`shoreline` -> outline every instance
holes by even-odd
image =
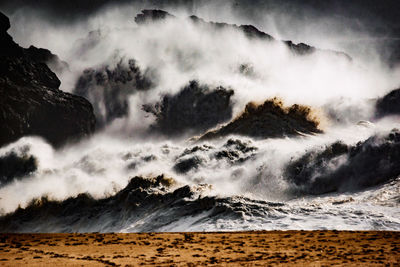
[[[0,266],[16,266],[24,264],[31,266],[41,266],[45,265],[58,266],[80,266],[84,265],[99,266],[126,266],[149,265],[167,266],[232,265],[237,266],[241,265],[254,266],[275,265],[315,266],[328,265],[336,265],[355,266],[359,265],[378,266],[386,265],[393,266],[400,264],[400,231],[343,231],[329,230],[301,231],[290,230],[286,231],[214,232],[136,233],[48,233],[0,234]]]

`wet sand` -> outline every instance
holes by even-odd
[[[0,266],[17,266],[21,265],[36,266],[48,265],[53,266],[63,266],[67,265],[82,266],[112,266],[116,265],[125,266],[149,265],[166,266],[197,266],[201,265],[230,266],[255,266],[278,265],[313,266],[329,266],[333,265],[352,266],[366,265],[371,266],[400,266],[400,232],[376,231],[359,231],[355,232],[341,231],[265,231],[263,232],[175,233],[100,234],[0,234]]]

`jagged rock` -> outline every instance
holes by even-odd
[[[15,141],[19,138],[26,135],[38,135],[43,137],[48,140],[51,144],[58,146],[70,141],[86,136],[93,132],[95,124],[95,120],[90,103],[83,98],[67,93],[62,92],[59,88],[60,82],[56,75],[49,69],[47,65],[30,55],[27,49],[23,49],[17,44],[13,40],[5,31],[0,32],[0,38],[2,49],[0,52],[0,124],[3,128],[0,132],[0,146]],[[3,18],[1,28],[6,30],[8,20]]]
[[[68,64],[60,59],[57,55],[52,54],[49,50],[41,48],[36,47],[31,45],[29,48],[25,49],[21,47],[13,41],[12,37],[6,32],[10,27],[10,23],[8,17],[0,12],[0,43],[2,44],[2,48],[0,51],[0,55],[5,56],[13,56],[24,57],[30,60],[34,61],[38,63],[43,63],[47,65],[54,71],[62,71],[68,68]]]
[[[38,48],[34,46],[31,45],[28,49],[24,49],[24,53],[28,56],[33,60],[37,62],[46,64],[53,72],[60,73],[65,70],[68,70],[69,68],[68,64],[64,61],[60,60],[60,59],[57,55],[53,54],[49,50],[42,48]]]
[[[400,115],[400,88],[395,90],[394,90],[389,93],[382,98],[381,98],[377,101],[376,108],[376,113],[378,117],[382,117],[388,115]]]
[[[196,24],[201,25],[204,27],[210,26],[217,29],[228,28],[234,28],[243,32],[248,38],[253,39],[258,39],[270,41],[277,41],[270,35],[257,29],[257,28],[252,25],[239,25],[239,26],[232,24],[224,23],[208,22],[196,16],[193,15],[188,18]],[[312,53],[317,50],[316,48],[303,43],[295,44],[291,41],[284,41],[283,44],[287,45],[290,50],[299,55],[304,55]]]
[[[299,55],[304,55],[312,53],[316,51],[316,48],[303,43],[295,44],[291,41],[284,41],[284,43],[288,46],[290,50],[298,54]]]
[[[270,35],[257,29],[257,28],[252,25],[240,25],[239,28],[244,32],[247,37],[251,38],[255,38],[269,40],[273,40],[274,38]]]
[[[229,135],[233,134],[253,137],[258,138],[269,138],[290,136],[294,136],[303,133],[308,133],[313,134],[322,132],[318,128],[319,122],[315,119],[311,117],[311,110],[309,107],[298,105],[296,104],[290,107],[284,107],[282,102],[275,98],[267,101],[260,105],[252,103],[247,104],[243,113],[238,117],[226,125],[217,130],[211,131],[202,136],[199,140],[205,140]]]
[[[275,39],[270,35],[257,29],[257,28],[252,25],[239,25],[225,23],[215,22],[208,22],[203,19],[198,17],[194,15],[192,15],[187,18],[192,22],[203,27],[211,27],[215,29],[232,28],[236,29],[243,32],[248,38],[253,39],[258,39],[270,41],[281,42]],[[142,13],[137,15],[135,18],[135,22],[138,24],[150,23],[155,21],[159,21],[165,19],[176,19],[175,15],[172,15],[165,11],[159,10],[142,10]],[[291,41],[282,41],[294,54],[299,55],[305,55],[313,53],[316,51],[323,51],[309,45],[303,43],[295,44]],[[349,60],[351,60],[350,56],[342,52],[330,51],[325,51],[326,52],[330,52],[344,57]]]
[[[192,81],[175,95],[165,95],[161,102],[151,105],[144,105],[143,110],[156,115],[156,122],[151,128],[165,135],[179,135],[187,131],[195,134],[200,133],[230,119],[232,115],[232,108],[231,97],[234,91],[219,87],[211,89],[205,85],[201,85],[196,81]]]
[[[206,27],[209,26],[213,27],[217,29],[228,28],[235,28],[244,32],[247,37],[252,38],[264,39],[269,40],[273,40],[275,39],[271,36],[263,32],[258,30],[257,28],[252,25],[242,25],[238,26],[233,24],[224,23],[216,22],[206,22],[205,20],[194,15],[190,15],[189,20],[190,20],[196,24],[201,25]]]
[[[23,49],[19,45],[14,42],[12,38],[7,32],[7,31],[10,27],[10,22],[7,16],[0,12],[0,41],[1,47],[0,52],[0,56],[19,56],[23,54]]]
[[[135,18],[135,22],[138,24],[142,24],[150,22],[158,21],[163,20],[167,18],[174,18],[176,17],[162,10],[146,10],[146,9],[141,11],[142,13],[137,15]]]
[[[117,118],[123,117],[127,115],[129,110],[129,105],[128,100],[130,95],[136,92],[150,89],[153,85],[154,73],[149,68],[142,72],[134,59],[130,59],[127,63],[122,60],[119,61],[113,69],[108,66],[104,66],[94,69],[86,69],[79,78],[73,92],[78,95],[86,98],[92,103],[97,121],[97,126],[100,128]]]
[[[400,166],[398,163],[400,160],[400,134],[399,130],[395,129],[385,136],[374,136],[354,146],[349,146],[342,143],[338,142],[326,147],[322,150],[312,151],[295,160],[288,165],[285,172],[286,179],[296,185],[296,193],[321,194],[332,192],[354,191],[386,182],[396,178],[400,175]]]

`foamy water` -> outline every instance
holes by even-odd
[[[25,137],[10,145],[0,148],[0,158],[13,151],[19,155],[33,155],[37,161],[37,170],[0,187],[0,211],[2,215],[11,214],[19,208],[27,208],[33,200],[43,198],[63,204],[59,211],[44,212],[51,206],[39,206],[38,216],[16,222],[5,230],[33,232],[109,231],[124,232],[151,231],[203,231],[279,229],[327,229],[358,230],[363,229],[400,230],[399,194],[400,179],[392,179],[376,186],[343,188],[339,192],[310,194],[298,193],[298,188],[284,173],[291,161],[311,151],[317,151],[339,140],[351,147],[374,136],[385,136],[394,128],[400,128],[400,120],[397,116],[379,119],[374,116],[375,100],[400,85],[400,68],[391,68],[367,55],[349,60],[341,55],[325,51],[302,56],[294,55],[283,43],[249,39],[237,29],[229,28],[216,31],[192,23],[182,16],[176,19],[139,26],[127,18],[133,15],[120,9],[111,9],[72,26],[55,26],[44,20],[32,19],[31,23],[41,23],[43,32],[33,32],[23,40],[22,32],[14,29],[15,39],[48,48],[69,63],[69,69],[59,74],[63,90],[73,92],[80,76],[85,68],[114,68],[119,64],[127,67],[129,59],[135,59],[141,71],[151,70],[152,87],[144,91],[133,90],[124,95],[129,105],[128,114],[111,122],[90,138],[57,150],[38,137]],[[233,117],[238,116],[249,101],[261,102],[273,97],[280,97],[286,105],[298,104],[311,106],[319,120],[323,133],[261,140],[243,136],[228,136],[218,140],[195,143],[190,132],[172,138],[161,133],[149,135],[149,131],[156,118],[143,111],[142,105],[159,101],[164,94],[174,95],[192,79],[211,87],[223,86],[234,91],[232,101]],[[133,176],[154,177],[162,174],[176,181],[168,188],[154,188],[132,209],[132,202],[112,199],[126,187]],[[178,163],[191,158],[196,158],[196,166],[182,173],[177,167]],[[86,194],[93,198],[93,203],[77,202],[79,194]],[[174,190],[190,185],[190,193],[173,195]],[[238,69],[241,63],[251,67],[251,75],[241,73]],[[234,153],[234,158],[219,158],[214,155],[222,151]],[[230,139],[250,149],[244,150],[229,144]],[[24,22],[16,15],[15,26]],[[86,34],[91,30],[98,30],[97,34]]]

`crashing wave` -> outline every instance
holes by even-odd
[[[76,136],[68,132],[81,117],[75,104],[76,100],[86,107],[87,121],[83,120],[76,137],[92,134],[96,117],[98,132],[81,142],[54,149],[42,139],[30,136],[0,150],[0,232],[96,232],[240,230],[265,229],[321,229],[325,228],[364,229],[400,229],[398,208],[400,187],[399,151],[400,133],[395,130],[385,136],[380,134],[399,126],[396,115],[397,91],[393,92],[377,101],[377,117],[372,116],[377,92],[376,86],[390,88],[395,73],[379,68],[360,68],[344,54],[326,51],[304,44],[277,40],[253,26],[208,22],[196,16],[180,19],[162,10],[145,10],[135,18],[136,26],[123,17],[101,28],[92,32],[59,55],[67,58],[71,68],[61,75],[63,88],[87,98],[95,109],[84,99],[56,90],[61,83],[44,64],[57,59],[50,51],[34,48],[24,49],[13,43],[6,32],[10,25],[0,22],[3,41],[9,41],[3,57],[20,53],[20,57],[4,67],[6,78],[4,82],[24,83],[29,88],[41,89],[43,100],[55,99],[44,112],[29,111],[52,136],[63,139]],[[24,97],[6,95],[0,102],[16,103],[34,98],[27,90]],[[34,101],[23,106],[16,105],[0,114],[9,118],[22,107],[37,107]],[[23,113],[15,122],[35,127],[24,119]],[[20,135],[33,134],[46,135],[39,131],[26,131]],[[329,115],[328,119],[317,114],[319,110]],[[20,67],[24,68],[22,72],[8,70]],[[54,146],[57,140],[47,138]],[[6,127],[15,126],[11,123],[4,123]],[[35,88],[47,84],[47,88]],[[53,110],[53,102],[59,109]]]
[[[341,142],[337,142],[325,147],[323,150],[309,152],[298,159],[291,162],[287,167],[285,175],[288,180],[297,186],[292,190],[297,190],[302,193],[315,194],[321,194],[333,192],[355,191],[390,181],[400,176],[400,166],[398,163],[400,160],[400,134],[399,130],[395,129],[385,136],[374,136],[354,146],[349,146]]]

